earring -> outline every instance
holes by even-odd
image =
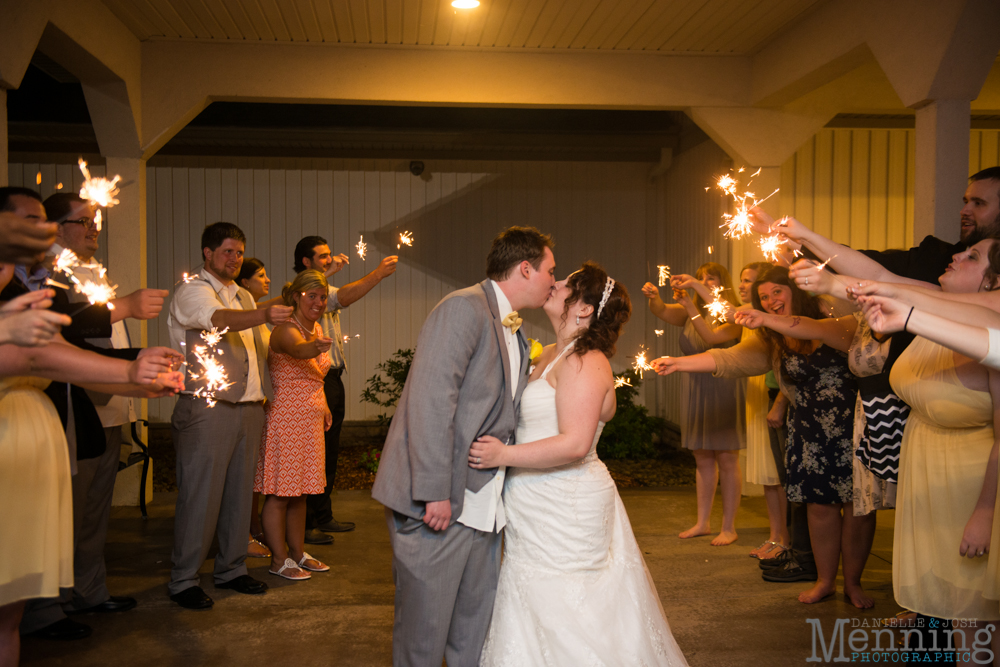
[[[578,314],[576,317],[576,324],[579,325],[580,323],[580,318]]]

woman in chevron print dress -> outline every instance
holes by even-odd
[[[281,296],[286,304],[295,307],[290,323],[277,326],[271,334],[268,364],[275,397],[266,407],[266,419],[255,479],[255,491],[266,494],[262,517],[265,541],[272,554],[270,573],[291,580],[309,579],[311,572],[329,571],[329,567],[304,552],[306,494],[322,493],[325,485],[324,431],[330,427],[332,419],[324,396],[324,379],[330,367],[329,349],[333,340],[322,336],[316,320],[325,312],[328,295],[328,284],[323,274],[315,270],[306,270],[297,275],[293,282],[285,286]]]

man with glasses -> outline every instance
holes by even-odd
[[[92,634],[89,626],[67,618],[66,613],[110,613],[127,611],[136,606],[135,598],[112,596],[107,588],[104,554],[113,492],[124,440],[122,428],[136,419],[131,398],[90,393],[77,386],[52,382],[46,391],[60,413],[71,448],[75,447],[75,471],[72,479],[74,522],[74,587],[59,598],[36,599],[27,605],[21,625],[21,632],[51,639],[80,639]],[[94,268],[88,267],[99,247],[98,238],[100,230],[95,222],[96,207],[73,193],[57,193],[36,206],[59,223],[56,240],[45,261],[37,265],[25,282],[31,285],[48,277],[52,258],[65,248],[75,252],[82,265],[72,270],[76,279],[107,285],[107,278]],[[132,347],[123,318],[153,319],[162,309],[167,290],[142,289],[114,301],[115,309],[109,312],[102,306],[93,307],[72,316],[93,321],[81,330],[63,330],[68,342],[114,357],[135,359],[142,350]],[[81,296],[58,289],[58,298],[71,315],[80,310]],[[96,322],[101,313],[108,317],[100,327]],[[62,283],[64,276],[52,276]]]

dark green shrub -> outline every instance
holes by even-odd
[[[414,349],[398,350],[384,362],[375,366],[378,372],[368,379],[366,387],[362,393],[361,400],[384,408],[391,408],[396,406],[401,394],[412,363]],[[392,418],[383,413],[376,416],[380,426],[388,427]]]
[[[617,410],[615,416],[605,426],[597,447],[598,455],[603,459],[641,459],[654,458],[657,452],[653,444],[653,436],[665,427],[665,419],[650,416],[646,407],[634,404],[642,381],[634,370],[630,369],[621,375],[631,383],[622,385],[616,389]]]

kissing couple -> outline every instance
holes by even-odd
[[[610,358],[631,309],[628,292],[591,261],[557,282],[552,238],[531,227],[510,227],[493,240],[487,260],[486,281],[448,294],[432,311],[421,329],[412,364],[388,434],[372,494],[385,508],[392,549],[395,592],[393,665],[404,667],[498,665],[687,665],[673,636],[614,483],[595,451],[602,430],[617,408]],[[542,307],[557,336],[532,362],[518,311]]]

